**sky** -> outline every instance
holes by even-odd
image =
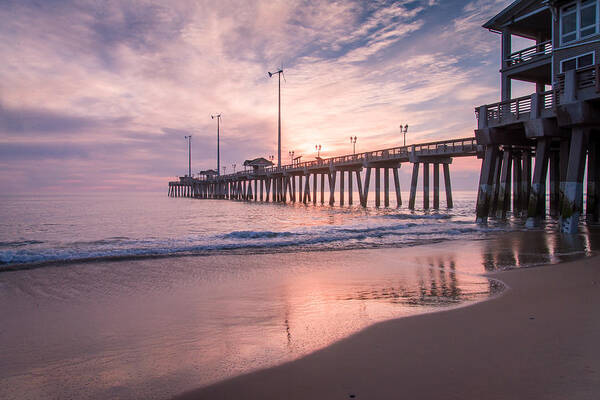
[[[322,145],[321,157],[352,153],[351,136],[357,136],[357,153],[402,145],[399,124],[408,124],[407,144],[472,136],[476,123],[473,107],[499,101],[499,36],[480,26],[509,4],[511,0],[329,1],[294,0],[144,1],[0,0],[0,185],[6,193],[105,191],[167,191],[167,182],[187,172],[187,142],[184,136],[192,134],[192,172],[216,167],[216,122],[209,115],[221,112],[221,165],[228,174],[247,159],[277,155],[277,78],[266,75],[282,66],[286,74],[282,84],[282,163],[289,162],[289,150],[304,160],[315,159],[315,145]],[[454,189],[475,188],[480,160],[457,158],[451,168]],[[404,182],[411,168],[401,168]]]

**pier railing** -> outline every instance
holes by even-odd
[[[348,166],[362,166],[370,162],[396,161],[407,162],[411,154],[417,156],[453,156],[451,157],[474,155],[477,151],[477,145],[475,137],[462,138],[415,144],[353,154],[324,158],[284,165],[260,168],[256,171],[252,170],[244,170],[226,175],[203,177],[202,180],[214,181],[227,180],[234,180],[250,176],[301,172],[305,170],[326,169]]]

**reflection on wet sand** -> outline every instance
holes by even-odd
[[[497,239],[484,241],[485,245],[482,250],[482,265],[486,271],[491,271],[517,267],[524,267],[569,261],[584,256],[588,256],[596,249],[600,248],[600,235],[596,232],[585,229],[578,235],[569,235],[556,232],[523,231],[499,236]]]
[[[538,232],[516,232],[481,241],[462,241],[394,249],[185,258],[67,266],[0,274],[0,312],[5,327],[0,334],[0,398],[148,398],[165,397],[242,373],[288,361],[328,345],[378,321],[438,310],[484,299],[501,289],[501,285],[481,275],[488,271],[562,261],[588,254],[599,246],[598,236],[585,232],[577,236]]]
[[[342,300],[369,301],[373,300],[384,301],[390,303],[411,306],[445,306],[471,300],[483,295],[489,295],[497,292],[503,288],[498,281],[482,281],[475,283],[470,279],[459,279],[456,270],[456,263],[454,258],[443,257],[431,257],[424,259],[416,256],[415,261],[420,268],[414,269],[416,281],[404,280],[397,281],[396,285],[377,288],[364,289],[356,288],[354,292],[347,294]]]

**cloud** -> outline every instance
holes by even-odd
[[[0,43],[2,87],[0,102],[0,152],[10,158],[0,177],[1,182],[10,182],[14,190],[28,190],[12,177],[35,174],[30,162],[47,171],[38,183],[53,189],[84,174],[103,184],[94,187],[119,187],[130,174],[161,188],[168,177],[185,171],[187,146],[183,136],[192,134],[194,170],[213,168],[216,163],[216,124],[209,114],[222,113],[221,138],[221,165],[228,166],[248,158],[277,154],[277,82],[265,73],[283,64],[287,81],[282,82],[283,154],[290,150],[311,159],[315,144],[322,144],[326,156],[350,151],[347,137],[357,135],[359,150],[399,145],[398,124],[409,123],[409,140],[414,141],[473,135],[473,107],[497,98],[497,61],[499,40],[479,26],[506,3],[497,1],[324,1],[311,0],[195,1],[62,1],[48,2],[18,1],[0,3]]]

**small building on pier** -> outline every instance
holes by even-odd
[[[476,107],[478,126],[476,132],[477,144],[486,148],[480,178],[477,212],[477,220],[484,221],[490,215],[505,217],[511,206],[511,188],[513,214],[527,216],[528,224],[533,224],[546,215],[546,192],[548,187],[550,214],[559,216],[562,231],[576,232],[580,215],[584,212],[583,203],[584,170],[587,156],[587,183],[586,212],[591,220],[598,221],[600,217],[599,153],[600,149],[600,63],[600,0],[517,0],[482,26],[501,35],[500,102]],[[535,84],[535,93],[522,97],[513,97],[512,81],[523,81]],[[515,51],[512,40],[515,36],[530,40],[532,45]]]
[[[273,164],[274,163],[262,157],[261,157],[250,160],[245,160],[243,164],[244,167],[251,167],[255,173],[262,170],[266,167],[272,166]]]

